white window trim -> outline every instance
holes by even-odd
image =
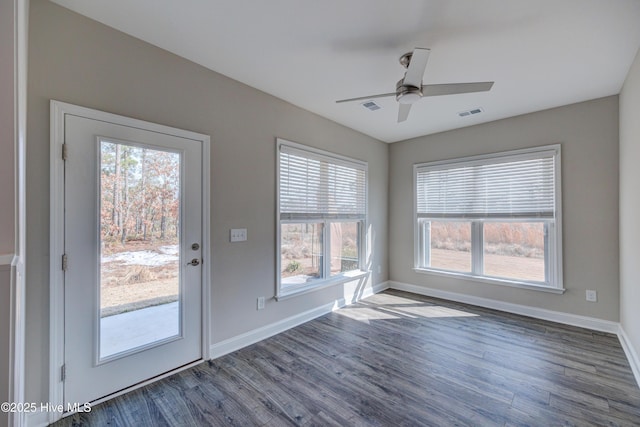
[[[366,269],[368,217],[368,163],[363,161],[279,138],[276,138],[276,272],[276,288],[275,299],[279,301],[355,280],[368,276],[371,272]],[[321,219],[307,220],[301,219],[281,220],[280,203],[280,156],[281,146],[287,146],[305,152],[335,159],[336,163],[358,165],[365,171],[365,219]],[[315,280],[307,284],[290,286],[283,290],[281,280],[281,225],[287,223],[306,223],[304,222],[323,223],[325,227],[329,224],[335,222],[360,222],[359,250],[358,257],[359,269],[332,276],[328,271],[328,262],[324,263],[323,279]],[[330,247],[330,233],[324,232],[326,238],[323,242],[323,255],[327,254]]]
[[[413,169],[413,204],[414,248],[414,272],[456,278],[478,282],[561,294],[565,292],[563,285],[562,214],[561,155],[561,144],[549,145],[482,155],[414,164]],[[555,232],[548,234],[549,255],[545,254],[545,267],[549,273],[549,283],[547,284],[495,277],[431,268],[421,267],[421,259],[422,253],[419,220],[417,209],[417,174],[421,168],[428,167],[447,168],[457,164],[466,163],[483,164],[489,161],[509,157],[533,158],[540,154],[549,152],[554,151],[555,214],[554,225]],[[477,256],[475,262],[479,262]]]

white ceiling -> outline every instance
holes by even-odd
[[[640,44],[640,0],[208,0],[53,0],[61,5],[305,109],[383,141],[392,142],[619,93],[623,82]],[[404,70],[397,61],[400,55],[415,47],[431,48],[431,53],[424,78],[424,84],[477,81],[496,81],[491,92],[424,98],[414,105],[407,121],[396,124],[398,107],[394,97],[375,100],[383,109],[371,112],[358,103],[335,104],[335,100],[393,91]],[[457,113],[481,106],[485,112],[474,116],[460,118]]]

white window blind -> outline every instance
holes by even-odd
[[[279,153],[279,208],[281,220],[338,219],[365,219],[366,211],[366,164],[305,150],[281,143]]]
[[[523,218],[555,218],[555,161],[556,149],[547,149],[542,151],[491,158],[477,158],[448,162],[438,162],[416,166],[416,200],[417,216],[423,218],[447,218],[456,219],[493,218],[500,219]]]

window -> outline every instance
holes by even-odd
[[[362,162],[278,139],[278,152],[278,266],[278,298],[350,279],[364,271],[364,233],[366,220],[367,164]]]
[[[489,155],[419,164],[414,166],[415,188],[416,270],[455,275],[503,284],[562,292],[562,270],[560,188],[560,145],[554,145]]]

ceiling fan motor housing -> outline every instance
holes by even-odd
[[[403,84],[404,79],[402,79],[397,82],[396,89],[396,99],[399,103],[404,104],[412,104],[416,102],[424,96],[420,88],[413,86]]]
[[[413,54],[413,52],[408,52],[404,54],[403,54],[399,59],[400,64],[406,69],[408,68]]]

